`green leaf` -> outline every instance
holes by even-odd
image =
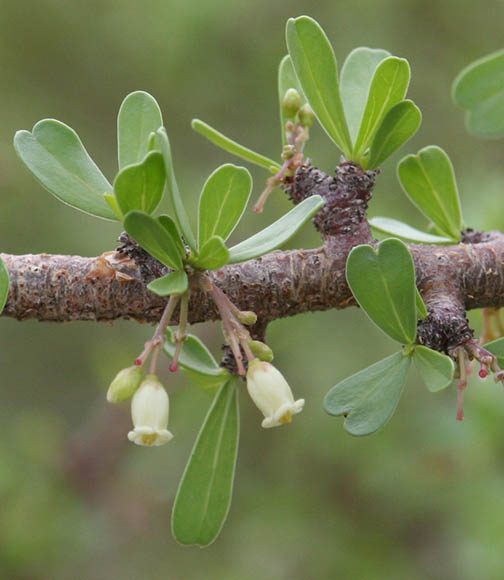
[[[179,359],[179,363],[184,373],[210,395],[214,395],[217,390],[230,375],[224,368],[220,367],[206,347],[197,336],[189,334],[184,342]],[[166,336],[166,340],[163,348],[166,355],[172,360],[176,347],[171,330],[167,329]]]
[[[345,379],[332,388],[327,394],[324,401],[324,408],[329,414],[337,416],[346,415],[345,428],[352,435],[360,436],[372,434],[381,428],[389,421],[395,410],[401,396],[406,376],[410,363],[410,357],[404,356],[402,352],[399,352]]]
[[[212,398],[213,398],[219,389],[227,379],[228,375],[225,371],[222,375],[216,376],[204,375],[189,369],[181,368],[183,375],[191,382],[197,386],[207,395]]]
[[[420,126],[422,119],[422,115],[420,109],[410,100],[404,100],[396,104],[387,112],[376,133],[371,144],[369,159],[367,165],[369,169],[374,169],[380,165],[415,134]]]
[[[358,135],[356,139],[353,151],[356,158],[360,157],[370,145],[378,128],[390,108],[402,100],[406,94],[410,78],[410,68],[407,60],[396,57],[387,57],[376,67],[371,84],[367,101]]]
[[[162,199],[165,183],[165,171],[163,157],[159,151],[150,151],[143,160],[143,161],[137,164],[127,166],[118,173],[114,182],[114,191],[119,206],[123,214],[127,214],[129,211],[138,210],[151,214],[155,211]]]
[[[213,398],[219,389],[229,378],[229,373],[217,364],[203,343],[194,335],[189,335],[184,343],[179,363],[183,374],[209,396]],[[168,336],[172,332],[167,332],[167,341],[164,346],[164,351],[171,360],[175,352],[175,345],[173,338],[169,339]]]
[[[341,97],[346,118],[351,138],[355,141],[360,127],[363,113],[365,108],[372,79],[376,68],[381,61],[391,55],[388,51],[380,49],[373,49],[366,47],[359,47],[350,52],[342,66],[340,84]]]
[[[2,312],[5,306],[7,299],[9,291],[10,284],[10,280],[9,273],[5,264],[0,256],[0,313]]]
[[[292,88],[296,90],[300,95],[303,101],[306,101],[302,88],[297,78],[290,55],[286,55],[280,62],[278,74],[278,90],[280,109],[282,144],[284,147],[287,143],[286,132],[285,127],[288,120],[289,120],[284,113],[283,102],[284,97],[287,91]]]
[[[318,23],[307,15],[294,19],[289,19],[287,23],[286,36],[288,48],[296,74],[310,105],[321,125],[329,136],[341,149],[347,158],[352,150],[352,144],[345,118],[339,90],[337,63],[332,47],[324,32]]]
[[[212,403],[196,441],[179,486],[172,514],[172,527],[173,535],[179,543],[186,545],[208,546],[215,540],[220,531],[227,516],[230,506],[239,438],[239,418],[237,392],[235,381],[231,380],[222,386]]]
[[[370,245],[361,245],[354,248],[348,257],[346,270],[347,280],[354,296],[371,320],[393,339],[403,344],[411,344],[415,342],[417,321],[416,315],[415,284],[415,272],[413,260],[409,251],[402,241],[395,239],[389,239],[381,242],[378,247],[378,253]]]
[[[417,288],[415,288],[416,292],[415,300],[416,304],[417,316],[420,320],[424,320],[427,316],[428,315],[428,311],[426,306],[420,293]]]
[[[452,94],[455,101],[460,107],[467,110],[466,117],[466,124],[470,133],[482,137],[500,137],[504,135],[504,50],[500,50],[477,60],[461,71],[453,83]]]
[[[125,216],[124,225],[127,233],[149,253],[159,261],[175,270],[183,270],[182,257],[179,252],[179,246],[177,242],[163,226],[154,218],[140,211],[131,211]]]
[[[375,217],[368,220],[373,230],[387,234],[391,234],[407,241],[428,244],[453,244],[454,240],[451,238],[444,237],[431,234],[418,230],[400,221],[391,218],[381,217]]]
[[[157,131],[163,124],[161,112],[156,100],[149,94],[143,91],[136,91],[128,95],[123,101],[119,110],[117,123],[119,168],[121,169],[128,165],[136,164],[143,160],[149,149],[149,140],[151,133]]]
[[[404,190],[413,202],[441,231],[445,235],[456,241],[460,240],[463,223],[457,187],[453,167],[448,156],[439,146],[429,146],[419,151],[417,155],[409,155],[400,162],[398,168],[398,176]]]
[[[230,255],[230,251],[226,247],[222,238],[218,236],[213,236],[204,244],[198,256],[190,262],[195,268],[203,270],[215,270],[220,268],[228,263]]]
[[[229,153],[266,169],[276,174],[280,169],[280,165],[276,162],[241,145],[227,137],[206,123],[198,119],[193,119],[191,123],[192,128],[217,146],[221,148]]]
[[[500,338],[483,345],[484,348],[497,357],[499,365],[502,367],[504,366],[504,338]]]
[[[182,241],[176,225],[172,218],[167,215],[160,215],[157,219],[160,224],[165,228],[172,239],[176,244],[178,252],[184,262],[187,252],[187,250]]]
[[[452,384],[454,378],[455,366],[454,362],[450,357],[446,355],[421,345],[416,346],[412,356],[416,367],[420,373],[429,391],[436,392],[443,390]]]
[[[104,199],[104,192],[112,192],[112,186],[97,167],[85,149],[76,132],[65,124],[53,119],[45,119],[37,123],[31,132],[23,130],[16,133],[14,139],[14,146],[18,155],[37,180],[51,193],[61,201],[86,213],[110,220],[117,220],[116,215]]]
[[[188,278],[186,272],[183,270],[179,270],[170,273],[160,278],[155,279],[146,286],[151,291],[160,296],[166,296],[176,294],[182,294],[188,289]]]
[[[244,241],[229,249],[230,258],[228,263],[235,263],[244,261],[258,257],[267,253],[277,248],[286,242],[312,217],[318,212],[325,202],[320,196],[316,195],[307,198],[271,225]]]
[[[181,351],[179,358],[179,364],[185,368],[205,375],[217,377],[228,376],[226,370],[219,366],[215,359],[205,345],[196,335],[188,334]],[[166,332],[166,341],[164,345],[164,352],[172,359],[176,349],[174,337],[172,331],[168,328]]]
[[[199,213],[198,244],[200,248],[214,236],[220,236],[224,241],[229,237],[244,213],[252,189],[252,179],[247,169],[230,164],[226,164],[216,169],[208,178],[203,188],[199,202]]]
[[[118,220],[122,222],[124,218],[124,216],[121,211],[118,204],[117,200],[114,194],[108,193],[104,193],[104,198],[107,203],[112,210],[113,210]]]
[[[187,214],[180,195],[173,168],[171,149],[169,140],[165,128],[162,127],[156,131],[159,147],[163,155],[165,166],[167,190],[173,209],[175,217],[175,221],[179,229],[185,240],[191,249],[196,253],[197,247],[195,238],[191,228]]]

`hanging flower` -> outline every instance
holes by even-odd
[[[173,436],[171,432],[167,430],[169,411],[169,402],[168,395],[163,386],[155,375],[147,375],[134,395],[132,399],[131,410],[134,429],[128,433],[128,439],[136,444],[146,446],[159,446],[164,444],[171,440]]]
[[[295,402],[291,389],[283,376],[274,366],[267,362],[263,362],[256,358],[249,362],[247,376],[247,389],[253,401],[266,418],[262,422],[262,427],[268,428],[292,422],[292,416],[302,411],[304,404],[304,399],[300,399]]]

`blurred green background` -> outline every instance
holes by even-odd
[[[307,398],[306,409],[289,427],[261,431],[259,413],[243,391],[241,398],[242,432],[233,503],[226,526],[215,544],[206,550],[180,548],[170,536],[170,510],[179,479],[209,401],[201,391],[164,370],[162,376],[171,395],[171,424],[176,439],[163,448],[145,449],[128,444],[129,408],[108,406],[104,397],[109,382],[119,369],[129,365],[153,330],[134,323],[56,325],[0,319],[1,421],[4,434],[0,441],[0,578],[10,580],[271,579],[503,579],[504,559],[501,548],[504,526],[504,393],[490,381],[472,380],[466,396],[466,421],[455,422],[456,389],[432,396],[413,375],[395,416],[382,432],[361,440],[346,435],[341,420],[324,414],[321,403],[326,390],[342,378],[392,352],[393,345],[356,309],[304,315],[272,324],[268,337],[277,361],[297,396]],[[12,253],[73,253],[92,256],[113,248],[119,229],[59,204],[33,180],[16,157],[11,144],[14,132],[48,116],[72,125],[110,180],[116,169],[115,116],[123,96],[135,89],[148,90],[160,101],[173,145],[178,181],[194,209],[200,187],[211,170],[229,158],[190,130],[190,119],[196,115],[266,155],[278,156],[280,139],[276,90],[276,68],[285,51],[284,27],[287,17],[307,13],[318,19],[333,42],[340,64],[351,49],[360,45],[385,48],[410,60],[413,75],[409,94],[424,111],[423,127],[402,154],[432,143],[445,147],[454,161],[468,226],[504,229],[503,141],[481,141],[466,134],[462,114],[450,101],[450,86],[456,74],[470,61],[502,47],[503,1],[488,0],[482,8],[466,0],[368,0],[304,2],[238,1],[135,2],[131,0],[70,1],[0,0],[0,249]],[[370,214],[388,215],[421,227],[426,224],[400,191],[394,172],[399,153],[382,168]],[[260,218],[250,212],[234,239],[256,230],[289,209],[289,202],[277,191]],[[319,129],[307,148],[316,165],[331,172],[340,156]],[[309,228],[292,243],[298,247],[316,247],[318,238]],[[218,328],[210,324],[197,329],[219,351]],[[257,196],[267,176],[253,169]],[[479,313],[471,314],[472,325],[479,328]]]

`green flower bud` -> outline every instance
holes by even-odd
[[[239,315],[238,314],[238,319],[241,323],[245,325],[250,326],[254,325],[257,321],[257,315],[252,311],[241,311]]]
[[[130,399],[135,393],[143,379],[143,369],[139,366],[133,366],[122,370],[118,373],[111,383],[107,392],[107,401],[111,403],[118,403]]]
[[[311,108],[307,103],[300,108],[299,113],[299,119],[301,123],[304,127],[311,127],[315,119],[315,116]]]
[[[296,149],[295,149],[294,145],[289,144],[284,146],[282,152],[281,156],[284,161],[287,160],[292,159],[296,153]]]
[[[254,355],[260,359],[261,361],[270,362],[272,361],[274,357],[272,349],[267,345],[261,341],[253,340],[248,340],[248,344]]]
[[[282,106],[284,114],[289,118],[294,118],[298,111],[302,105],[302,100],[299,94],[296,89],[290,87],[286,92],[282,102]]]

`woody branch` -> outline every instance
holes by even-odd
[[[257,259],[223,268],[210,274],[212,279],[241,310],[254,310],[263,323],[304,312],[346,308],[356,304],[345,279],[345,265],[348,254],[355,245],[374,242],[366,217],[367,204],[370,199],[376,173],[363,171],[353,163],[344,163],[337,168],[335,176],[330,176],[309,165],[301,166],[285,186],[286,193],[296,204],[311,195],[320,194],[327,203],[314,219],[314,224],[321,234],[323,243],[320,249],[277,251]],[[93,258],[58,255],[2,255],[10,274],[11,288],[3,315],[22,320],[34,318],[43,321],[96,320],[133,319],[142,322],[158,322],[167,301],[148,291],[145,285],[168,270],[147,254],[123,233],[119,249]],[[419,342],[447,352],[472,338],[465,315],[467,309],[504,306],[504,236],[499,230],[481,234],[468,231],[460,244],[446,246],[408,245],[415,262],[418,287],[429,310],[429,317],[419,325]],[[191,296],[189,319],[191,323],[217,319],[218,314],[210,293],[196,288]]]

